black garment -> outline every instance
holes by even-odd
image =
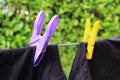
[[[62,69],[61,63],[60,62],[60,58],[58,52],[58,48],[55,44],[54,46],[49,46],[46,51],[46,53],[45,53],[43,58],[40,64],[35,68],[34,69],[34,74],[37,74],[35,75],[34,76],[34,80],[66,80],[66,77]]]
[[[0,80],[32,80],[33,70],[32,63],[33,65],[33,58],[34,48],[30,47],[26,48],[15,49],[7,50],[1,50],[0,53]]]
[[[86,61],[86,55],[85,57],[86,51],[86,44],[84,43],[80,43],[78,47],[78,48],[75,58],[73,62],[71,71],[69,76],[69,80],[92,80],[89,68],[88,63],[87,59]]]
[[[85,43],[80,43],[78,49],[76,56],[73,63],[71,72],[69,78],[69,80],[116,80],[120,80],[120,37],[114,37],[116,38],[101,40],[96,42],[93,54],[93,56],[92,60],[88,60],[87,62],[85,55],[85,54],[87,50],[86,48],[87,48]],[[91,78],[92,76],[92,79]]]
[[[90,67],[91,73],[93,80],[120,80],[120,37],[115,37],[115,38],[103,40],[99,40],[101,41],[96,42],[94,51],[93,55],[93,59],[89,61],[89,65]]]
[[[15,49],[7,50],[1,50],[0,53],[0,80],[66,80],[66,78],[63,71],[61,67],[60,60],[58,52],[58,47],[55,45],[51,45],[53,46],[48,46],[48,47],[45,53],[44,54],[43,60],[41,62],[38,66],[33,68],[33,61],[35,49],[35,47],[31,47]]]

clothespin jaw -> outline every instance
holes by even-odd
[[[49,23],[48,24],[45,32],[42,36],[41,33],[40,35],[43,24],[44,20],[44,13],[45,12],[41,11],[36,18],[36,19],[34,23],[33,33],[29,44],[31,46],[36,46],[36,48],[34,58],[34,62],[33,66],[35,67],[39,64],[43,57],[44,53],[45,52],[48,45],[50,39],[54,33],[56,29],[58,24],[59,18],[57,15],[53,16]]]
[[[87,43],[87,49],[86,58],[88,59],[92,59],[94,48],[94,44],[95,46],[96,39],[98,32],[100,24],[100,21],[96,21],[91,31],[90,27],[91,29],[90,25],[91,27],[91,23],[90,19],[87,19],[86,21],[85,30],[84,34],[83,41]]]

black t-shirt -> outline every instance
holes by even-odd
[[[78,50],[73,63],[69,78],[69,80],[120,80],[120,37],[116,37],[111,39],[107,39],[101,40],[96,42],[93,54],[93,56],[92,60],[87,60],[85,55],[87,51],[86,43],[80,43],[78,47]]]
[[[75,58],[73,62],[71,71],[69,76],[69,80],[92,80],[91,75],[88,64],[88,61],[86,59],[86,55],[85,57],[86,51],[86,44],[84,43],[80,43],[78,46],[78,48]]]
[[[33,67],[33,60],[35,51],[35,47],[30,47],[14,49],[6,50],[1,50],[0,53],[0,80],[66,80],[65,74],[64,73],[61,67],[61,65],[58,51],[58,47],[55,45],[50,45],[52,46],[48,46],[45,53],[44,52],[44,56],[41,62],[37,67]]]
[[[91,72],[91,73],[93,80],[120,80],[120,37],[114,37],[116,38],[101,40],[96,42],[94,51],[93,55],[93,59],[91,60],[89,60],[89,65]]]

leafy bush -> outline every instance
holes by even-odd
[[[62,1],[56,0],[22,0],[24,1],[18,0],[3,0],[3,2],[0,2],[0,49],[11,48],[15,48],[28,46],[30,38],[32,34],[32,30],[34,21],[36,16],[40,10],[43,10],[45,13],[45,20],[44,27],[42,31],[42,35],[48,23],[48,22],[52,16],[56,14],[59,15],[60,20],[59,21],[59,25],[57,30],[52,38],[51,37],[50,44],[55,44],[72,43],[81,42],[83,38],[84,27],[86,18],[91,18],[92,20],[92,26],[96,20],[100,20],[101,22],[100,30],[99,31],[98,37],[97,39],[109,38],[114,36],[118,36],[120,33],[120,16],[119,18],[120,14],[119,12],[120,8],[119,2],[120,4],[120,0],[60,0]],[[60,54],[62,63],[62,65],[67,76],[69,75],[69,73],[74,57],[76,53],[77,47],[59,47]]]

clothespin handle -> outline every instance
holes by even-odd
[[[83,38],[83,42],[86,42],[87,43],[89,38],[90,38],[91,25],[91,23],[90,19],[86,19],[85,29]]]

